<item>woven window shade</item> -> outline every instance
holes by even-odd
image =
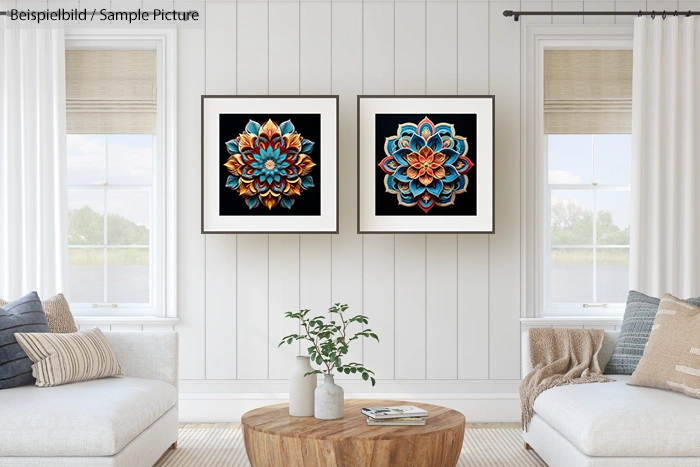
[[[544,132],[549,134],[631,134],[632,81],[632,50],[544,50]]]
[[[156,134],[156,50],[68,50],[66,57],[67,133],[72,134]]]

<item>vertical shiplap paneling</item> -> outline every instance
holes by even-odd
[[[635,11],[646,10],[646,0],[638,0],[634,1],[614,1],[615,11]],[[615,15],[615,24],[627,24],[632,25],[634,21],[635,16],[619,16]]]
[[[200,122],[201,105],[200,96],[205,92],[205,30],[197,28],[178,30],[177,88],[178,162],[178,181],[177,254],[178,312],[181,322],[176,328],[180,335],[180,344],[183,351],[180,356],[180,379],[204,379],[206,366],[204,305],[206,297],[205,284],[205,242],[199,221],[201,209]],[[198,4],[197,9],[204,11],[203,4]]]
[[[457,301],[458,295],[458,243],[456,234],[433,235],[427,235],[426,256],[426,378],[431,379],[457,379],[458,353]],[[428,2],[426,6],[427,31],[427,53],[426,64],[427,93],[431,95],[453,95],[458,93],[458,24],[457,2]]]
[[[281,337],[298,332],[298,321],[283,317],[286,311],[299,311],[300,299],[300,235],[296,234],[269,235],[269,271],[268,306],[269,332],[268,340],[269,350],[269,379],[287,379],[290,369],[293,365],[295,356],[299,354],[298,344],[278,346]],[[300,7],[298,2],[269,2],[269,57],[268,61],[269,79],[269,94],[292,95],[299,93],[300,79],[300,24],[299,19]]]
[[[516,22],[503,19],[502,12],[506,9],[518,10],[520,2],[491,2],[490,7],[489,35],[490,47],[490,93],[496,95],[495,160],[495,234],[490,236],[489,277],[490,284],[489,375],[492,379],[519,379],[520,348],[519,344],[520,292],[520,206],[519,202],[520,184],[520,25]]]
[[[693,11],[700,11],[700,0],[680,0],[678,2],[678,6],[679,16],[682,12]]]
[[[489,284],[488,276],[489,260],[489,235],[458,235],[457,246],[458,255],[457,288],[458,378],[463,379],[488,379],[488,356]],[[488,47],[479,46],[489,35],[489,13],[488,2],[459,2],[458,7],[458,59],[458,94],[477,95],[489,93]]]
[[[268,379],[269,297],[268,293],[269,277],[269,246],[268,235],[245,234],[237,236],[237,314],[237,379]],[[239,94],[267,94],[269,89],[268,74],[268,28],[269,12],[267,3],[238,2],[237,27],[237,85]]]
[[[424,379],[426,375],[426,336],[424,332],[419,332],[426,320],[426,283],[425,256],[426,234],[402,234],[395,236],[395,276],[395,328],[392,333],[395,343],[395,379]],[[426,4],[422,2],[401,2],[396,4],[395,13],[395,94],[426,94]],[[385,338],[383,331],[379,337]],[[387,344],[384,340],[382,347]]]
[[[583,11],[583,1],[561,1],[553,1],[553,11]],[[574,15],[570,16],[566,16],[554,16],[552,20],[554,24],[583,24],[583,15]]]
[[[219,355],[219,358],[206,358],[206,379],[236,379],[237,350],[236,341],[237,337],[236,320],[237,309],[236,282],[237,243],[235,234],[222,234],[205,236],[206,248],[206,351],[209,356]],[[211,2],[206,5],[207,20],[206,25],[206,93],[213,95],[236,95],[236,3],[215,3]]]
[[[363,313],[370,318],[370,328],[378,332],[378,336],[386,335],[386,330],[393,330],[395,309],[394,298],[394,235],[365,235],[363,239]],[[363,4],[363,94],[394,94],[394,2],[373,2]],[[365,340],[364,362],[370,369],[374,370],[380,379],[392,378],[394,371],[394,349],[387,344],[377,348],[375,343]]]
[[[358,2],[332,2],[331,7],[331,53],[332,93],[340,95],[339,110],[340,127],[339,142],[339,234],[332,237],[332,302],[348,303],[352,315],[363,313],[362,252],[362,237],[357,234],[357,122],[356,117],[357,101],[356,96],[362,93],[362,4]],[[352,361],[363,362],[363,346],[355,345],[346,358],[348,362]]]
[[[300,3],[300,92],[305,95],[324,94],[332,94],[331,72],[332,58],[332,20],[331,13],[332,7],[330,2],[316,2],[309,1]],[[344,60],[344,55],[338,55],[340,61]]]
[[[584,11],[615,11],[615,2],[605,1],[601,0],[597,1],[587,1],[584,2]],[[615,20],[615,16],[584,16],[584,24],[613,24]]]
[[[395,16],[394,20],[395,34],[394,69],[395,93],[399,95],[421,95],[426,93],[426,2],[398,2],[395,6]]]
[[[300,49],[301,57],[301,94],[330,94],[331,82],[330,70],[331,64],[330,50],[331,44],[331,28],[330,5],[322,3],[301,3]],[[331,235],[313,235],[301,235],[301,277],[300,288],[302,309],[311,309],[312,316],[327,315],[331,303],[331,262]],[[309,344],[301,341],[300,353],[306,355]]]
[[[536,1],[521,2],[521,9],[524,11],[552,11],[552,2],[547,0],[540,0]],[[553,16],[549,15],[550,16],[527,16],[521,17],[520,21],[524,24],[551,24]]]

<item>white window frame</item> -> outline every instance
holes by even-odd
[[[522,30],[521,123],[521,141],[522,145],[521,162],[521,317],[527,319],[549,317],[575,317],[585,321],[592,321],[602,317],[620,317],[624,312],[624,306],[609,306],[605,308],[583,308],[581,304],[552,307],[548,303],[547,256],[549,252],[549,226],[545,225],[549,217],[544,210],[549,199],[548,168],[546,157],[546,136],[543,131],[544,123],[543,93],[544,89],[544,51],[551,49],[613,50],[632,49],[633,37],[633,27],[629,25],[567,26],[538,24],[534,25],[524,25]]]
[[[143,322],[177,318],[177,190],[176,116],[177,108],[176,96],[177,90],[177,31],[173,29],[116,29],[66,28],[66,50],[117,50],[121,49],[140,50],[157,50],[157,105],[156,128],[153,189],[153,208],[156,214],[155,223],[151,228],[150,254],[152,265],[151,290],[151,307],[133,306],[98,308],[86,304],[71,306],[72,311],[79,321],[106,322],[110,316],[120,322],[126,319],[130,323],[135,323],[143,317]]]

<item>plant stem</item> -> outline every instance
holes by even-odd
[[[316,348],[317,355],[321,356],[322,354],[317,344],[310,334],[308,325],[309,324],[302,321],[302,325],[304,328],[308,337],[308,340],[310,340],[314,346],[315,350]],[[328,365],[325,360],[322,359],[328,370],[328,374],[331,374],[331,369]]]

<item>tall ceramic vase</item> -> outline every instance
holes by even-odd
[[[325,374],[324,383],[316,388],[315,393],[315,405],[314,414],[315,418],[325,420],[332,420],[344,418],[344,390],[339,386],[335,384],[333,375]]]
[[[314,416],[314,391],[317,385],[317,379],[316,375],[303,376],[307,373],[313,371],[310,362],[310,357],[306,356],[297,356],[295,365],[290,374],[289,416],[308,417]]]

